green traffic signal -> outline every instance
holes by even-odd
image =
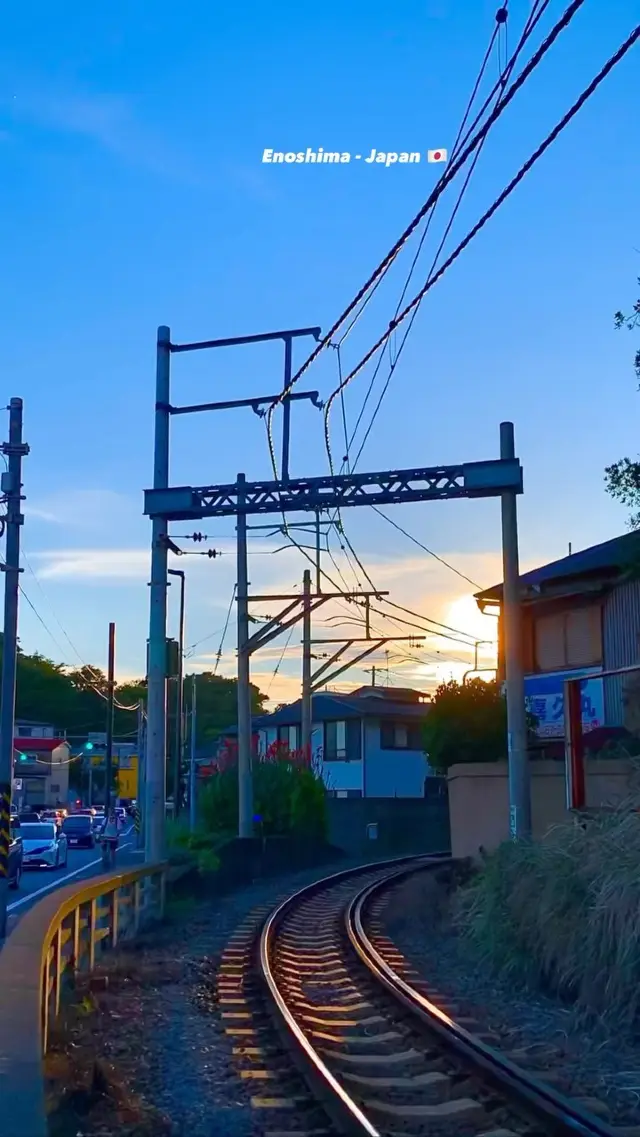
[[[94,744],[89,741],[85,743],[85,750],[90,751],[94,749]]]
[[[22,762],[27,761],[28,759],[26,754],[22,753],[19,756],[19,760]]]

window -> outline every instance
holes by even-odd
[[[331,721],[324,724],[324,761],[332,761],[347,760],[346,737],[346,723],[343,721]]]
[[[535,620],[535,652],[537,669],[542,672],[547,672],[596,665],[602,662],[601,608],[598,604],[566,611],[550,613],[539,617]]]
[[[284,726],[278,727],[278,742],[288,747],[291,752],[295,752],[298,748],[298,727],[294,725],[292,726]]]
[[[387,750],[423,750],[421,724],[409,724],[391,721],[389,722],[383,721],[380,728],[381,748]]]

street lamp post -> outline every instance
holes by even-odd
[[[177,576],[180,580],[179,646],[176,709],[176,751],[173,782],[174,818],[178,816],[180,805],[180,788],[183,752],[183,671],[184,649],[185,599],[185,573],[181,570],[168,569],[169,575]]]

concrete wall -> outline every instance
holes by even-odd
[[[453,857],[476,856],[481,845],[489,852],[509,837],[509,810],[507,765],[503,762],[490,763],[461,764],[451,767],[448,774],[448,783],[452,852]],[[568,815],[565,804],[565,767],[563,761],[531,761],[533,835],[538,838],[543,836],[551,826],[566,819]],[[586,794],[588,806],[595,807],[614,804],[623,800],[629,793],[632,768],[627,761],[610,759],[586,761]]]
[[[411,798],[352,798],[348,799],[330,798],[327,802],[329,826],[328,838],[330,843],[352,855],[371,853],[371,857],[418,852],[441,852],[449,849],[449,821],[446,797],[439,801]],[[373,839],[366,834],[369,824],[378,824],[377,837]]]

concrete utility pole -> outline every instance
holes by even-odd
[[[310,760],[311,754],[312,728],[312,711],[311,670],[312,666],[311,643],[311,575],[310,570],[305,570],[303,578],[303,622],[302,651],[302,697],[301,720],[301,747],[304,758]]]
[[[137,736],[138,766],[137,791],[136,795],[137,803],[137,816],[139,820],[139,826],[137,830],[137,848],[144,847],[144,813],[140,803],[144,803],[145,769],[144,753],[145,747],[145,728],[144,705],[141,698],[138,706],[137,715]]]
[[[176,750],[173,781],[174,817],[177,817],[180,811],[180,792],[182,777],[183,751],[183,704],[184,698],[183,685],[184,681],[183,676],[185,621],[185,573],[181,570],[168,569],[168,574],[179,577],[180,581],[179,647],[176,708]]]
[[[8,862],[10,838],[10,812],[14,756],[13,751],[16,691],[18,607],[20,566],[20,529],[24,520],[21,510],[22,493],[22,458],[29,453],[29,446],[22,440],[23,404],[21,398],[12,398],[9,405],[9,443],[3,443],[0,449],[8,459],[8,470],[0,476],[0,489],[6,500],[6,543],[4,571],[5,576],[3,652],[0,704],[0,941],[6,937],[8,889]]]
[[[528,759],[528,738],[524,686],[523,653],[516,492],[508,491],[501,494],[503,561],[503,618],[507,700],[509,779],[510,831],[512,839],[528,838],[531,834],[531,792]],[[502,422],[500,426],[500,456],[502,460],[515,459],[514,428],[512,422]]]
[[[167,612],[167,561],[168,557],[166,516],[153,518],[150,595],[147,730],[144,815],[145,839],[145,860],[149,863],[161,861],[164,851],[165,809],[166,726],[167,649],[166,642]],[[158,328],[157,349],[154,460],[154,489],[167,490],[169,483],[170,357],[171,345],[169,328],[162,326]]]
[[[109,626],[108,651],[107,694],[106,746],[105,765],[105,816],[108,815],[111,804],[111,795],[113,771],[113,736],[115,689],[115,623],[111,622]]]
[[[240,838],[250,838],[253,834],[252,740],[250,674],[248,587],[247,526],[243,489],[246,481],[245,475],[241,473],[237,475],[238,497],[237,528],[237,630],[238,676],[237,702],[238,708],[238,783],[239,801],[238,834]]]
[[[190,831],[195,832],[197,821],[196,751],[197,731],[197,692],[196,675],[193,673],[191,688],[191,720],[189,786],[189,817]]]

